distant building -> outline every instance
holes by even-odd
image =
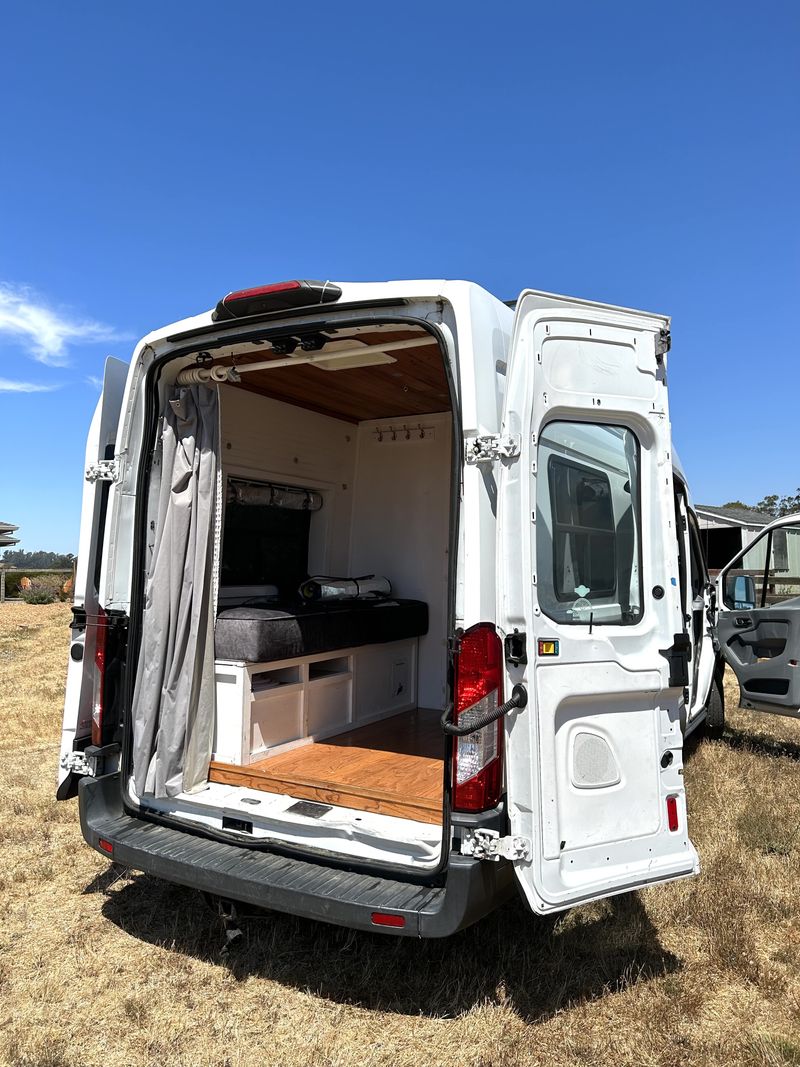
[[[748,508],[697,505],[696,510],[709,571],[718,571],[744,547],[752,542],[766,525],[773,521],[774,516]]]
[[[12,536],[14,532],[18,530],[18,526],[0,521],[0,548],[9,547],[18,543],[19,539]]]

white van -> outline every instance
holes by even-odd
[[[138,345],[129,368],[111,359],[89,437],[58,797],[79,796],[83,835],[92,846],[121,863],[220,897],[350,926],[412,936],[446,936],[483,916],[518,887],[534,912],[542,913],[696,873],[699,862],[687,832],[682,769],[683,736],[707,717],[722,729],[720,666],[711,593],[685,481],[673,455],[667,394],[668,318],[526,289],[511,308],[472,282],[432,281],[349,284],[292,281],[231,293],[211,311],[150,334]],[[792,610],[773,615],[779,586],[766,561],[790,565],[796,526],[767,531],[732,577],[718,632],[751,706],[796,711],[800,700],[793,659],[775,679],[764,659],[797,642]],[[758,609],[752,573],[763,581]]]

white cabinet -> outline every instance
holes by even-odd
[[[304,741],[330,736],[359,725],[416,707],[417,639],[374,645],[272,663],[251,663],[217,660],[215,667],[217,708],[212,760],[237,765],[249,764]]]

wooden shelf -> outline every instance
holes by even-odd
[[[445,739],[439,724],[439,712],[429,709],[416,709],[243,766],[211,762],[209,780],[253,789],[435,824],[441,824],[443,800],[443,771]]]

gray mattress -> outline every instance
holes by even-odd
[[[217,619],[215,634],[215,652],[218,659],[252,662],[266,662],[299,657],[369,644],[384,643],[424,635],[428,628],[428,609],[425,603],[412,600],[363,600],[277,606],[242,606],[221,611]]]

